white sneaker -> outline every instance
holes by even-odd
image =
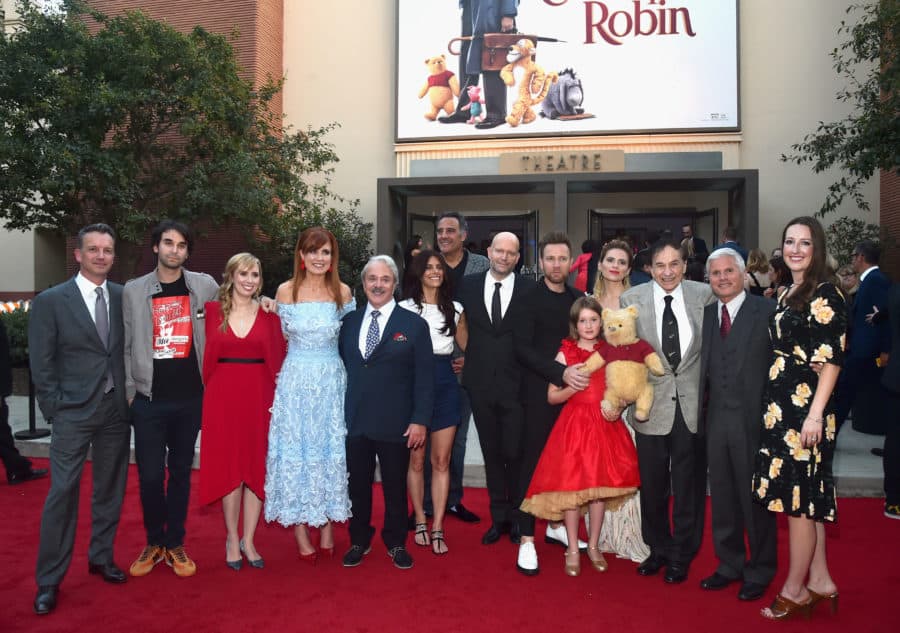
[[[522,542],[519,547],[517,561],[517,570],[521,573],[528,576],[536,575],[539,571],[537,555],[535,546],[533,542]]]
[[[545,543],[552,544],[556,544],[568,549],[568,536],[564,525],[562,524],[555,528],[548,522],[545,535]],[[587,543],[578,538],[578,547],[580,551],[587,551]]]

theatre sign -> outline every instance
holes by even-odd
[[[503,38],[473,32],[456,0],[398,0],[398,31],[396,73],[396,136],[397,142],[506,136],[552,136],[662,132],[735,131],[740,129],[738,67],[738,0],[523,0],[518,3],[516,22],[519,37]],[[481,105],[461,111],[461,123],[444,123],[439,121],[472,100]],[[495,126],[477,125],[495,118],[504,109],[508,118]],[[469,95],[465,88],[478,76],[477,91]],[[469,46],[483,50],[482,55],[464,55]],[[514,0],[507,0],[500,5],[515,5]],[[472,42],[460,38],[472,35]]]

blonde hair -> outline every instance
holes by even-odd
[[[747,272],[753,272],[768,273],[770,270],[770,265],[768,259],[765,254],[761,249],[755,248],[749,252],[746,267]]]
[[[621,250],[625,252],[628,260],[628,270],[631,270],[633,263],[633,256],[631,246],[623,240],[614,239],[604,244],[599,254],[597,265],[597,273],[593,292],[593,296],[599,300],[605,293],[605,282],[602,274],[600,270],[600,266],[607,253],[611,250]],[[630,280],[628,275],[625,275],[622,281],[624,290],[630,289]]]
[[[226,332],[228,325],[228,321],[232,308],[232,296],[234,285],[234,275],[237,271],[250,269],[255,265],[260,271],[259,284],[253,298],[259,298],[263,283],[261,262],[255,255],[245,252],[233,255],[227,262],[223,275],[223,281],[219,288],[217,298],[221,306],[222,320],[219,331]]]

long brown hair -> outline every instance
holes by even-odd
[[[603,309],[598,300],[592,296],[583,296],[575,300],[570,308],[569,317],[569,337],[577,343],[578,337],[577,327],[581,311],[585,309],[593,311],[600,317],[602,322],[602,313]],[[602,330],[600,336],[603,337]]]
[[[787,305],[796,310],[800,311],[805,310],[809,302],[819,285],[824,282],[832,282],[832,275],[828,270],[825,232],[821,224],[816,218],[809,216],[800,216],[793,219],[786,224],[782,234],[782,252],[787,230],[792,226],[799,225],[806,226],[810,231],[813,247],[809,268],[803,273],[803,280],[796,290],[786,298]]]
[[[221,306],[222,320],[219,331],[226,332],[228,325],[228,321],[233,305],[232,293],[234,286],[234,276],[237,271],[249,269],[256,265],[260,273],[259,284],[253,298],[257,300],[260,295],[263,284],[261,261],[255,255],[245,252],[233,255],[228,261],[222,276],[223,280],[219,288],[217,298]]]
[[[454,337],[456,332],[456,312],[453,300],[453,281],[451,272],[442,254],[434,250],[424,249],[411,259],[409,271],[412,279],[406,291],[407,298],[411,298],[421,312],[423,308],[423,302],[424,292],[422,282],[429,261],[433,258],[438,261],[443,272],[443,280],[437,291],[437,306],[444,318],[445,324],[441,331],[444,335]]]
[[[601,250],[597,263],[597,271],[595,283],[593,291],[593,296],[600,299],[605,292],[605,283],[602,274],[600,270],[600,266],[607,253],[611,250],[616,249],[625,251],[628,261],[629,273],[633,265],[633,255],[631,246],[623,240],[613,239],[604,244]],[[626,291],[630,286],[630,280],[628,275],[623,276],[623,287]]]
[[[297,302],[300,285],[305,280],[307,273],[301,255],[308,254],[329,244],[331,251],[331,264],[325,275],[325,284],[333,298],[338,310],[342,307],[341,284],[338,271],[339,253],[338,244],[333,234],[323,227],[311,227],[306,229],[299,235],[295,249],[294,262],[294,274],[292,280],[292,301]]]

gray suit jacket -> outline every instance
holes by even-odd
[[[638,285],[622,294],[620,301],[623,308],[634,304],[639,310],[637,333],[639,337],[649,342],[659,355],[666,371],[661,378],[650,374],[649,379],[654,388],[654,398],[648,422],[634,424],[635,432],[650,435],[665,435],[671,432],[674,422],[676,396],[680,404],[682,413],[688,428],[692,433],[697,433],[699,407],[703,313],[705,306],[716,301],[708,284],[684,280],[681,285],[687,313],[692,331],[692,338],[689,348],[682,356],[677,372],[673,372],[662,352],[656,325],[656,312],[653,300],[654,282]]]
[[[128,418],[125,396],[124,335],[122,312],[122,286],[108,281],[109,301],[109,350],[105,349],[98,335],[97,330],[74,278],[40,293],[33,300],[29,318],[29,360],[39,406],[46,419],[85,420],[93,415],[103,395],[108,366],[113,374],[116,404],[124,420]]]

